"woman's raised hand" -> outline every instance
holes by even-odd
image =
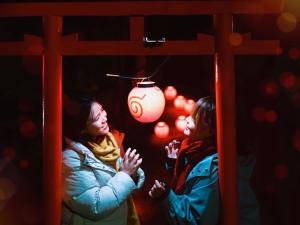
[[[149,192],[150,193],[148,193],[151,198],[158,198],[162,196],[166,191],[166,184],[163,182],[161,182],[157,180],[156,179],[152,187]]]
[[[170,158],[176,159],[177,157],[177,153],[179,149],[180,143],[179,141],[175,140],[173,140],[173,141],[169,143],[169,144],[165,146],[165,149],[167,153],[167,156]]]
[[[122,171],[126,173],[130,176],[134,178],[135,178],[137,170],[141,164],[142,163],[142,159],[139,154],[136,154],[136,149],[131,150],[131,148],[128,148],[124,156],[121,167],[120,166],[120,171]]]

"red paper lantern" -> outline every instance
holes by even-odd
[[[174,101],[174,106],[178,109],[184,109],[185,104],[186,100],[184,96],[180,95],[179,96],[178,95]]]
[[[186,127],[186,117],[182,115],[178,117],[175,122],[175,125],[177,129],[178,130],[182,132]]]
[[[169,134],[169,127],[165,122],[161,121],[157,123],[154,128],[154,132],[156,136],[156,137],[161,138],[166,138]]]
[[[162,115],[165,105],[165,100],[164,95],[160,88],[155,86],[155,82],[149,81],[144,81],[142,82],[138,82],[136,87],[132,89],[128,96],[128,104],[129,110],[132,116],[137,120],[144,123],[153,122],[157,120]]]
[[[194,107],[195,103],[195,101],[191,99],[190,99],[186,101],[184,107],[184,108],[187,113],[191,113]]]
[[[177,96],[177,91],[174,86],[167,86],[164,91],[165,98],[168,100],[172,100],[176,98],[175,97]]]

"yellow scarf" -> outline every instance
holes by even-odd
[[[113,135],[109,132],[101,141],[100,143],[91,142],[87,142],[91,150],[97,158],[106,163],[110,165],[117,170],[118,169],[116,164],[117,160],[120,156],[120,150],[116,141]]]
[[[118,170],[116,162],[120,156],[120,150],[116,140],[113,135],[113,134],[109,132],[101,141],[99,144],[94,142],[87,142],[90,148],[90,149],[97,158],[106,163],[110,165],[115,169]],[[132,196],[130,196],[127,201],[128,205],[128,212],[127,225],[140,225],[139,219],[136,210],[133,200]]]

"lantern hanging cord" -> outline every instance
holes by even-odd
[[[167,62],[170,57],[170,55],[168,55],[164,60],[156,69],[156,70],[151,73],[150,76],[144,77],[137,77],[123,76],[116,74],[106,74],[106,76],[113,77],[117,77],[126,79],[139,80],[143,80],[141,81],[148,80],[157,74],[163,65]]]

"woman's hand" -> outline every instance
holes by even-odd
[[[156,179],[150,191],[149,192],[149,196],[152,198],[158,198],[162,196],[166,191],[165,183],[161,182],[157,180]]]
[[[136,154],[136,149],[131,150],[131,148],[128,148],[124,156],[121,167],[120,166],[120,171],[122,171],[126,173],[133,178],[137,177],[136,176],[137,169],[138,169],[142,162],[142,159],[139,154]]]
[[[170,158],[176,159],[177,157],[177,153],[179,149],[180,143],[179,141],[175,140],[173,140],[173,141],[169,143],[169,144],[165,146],[165,150],[167,151],[167,156]]]

